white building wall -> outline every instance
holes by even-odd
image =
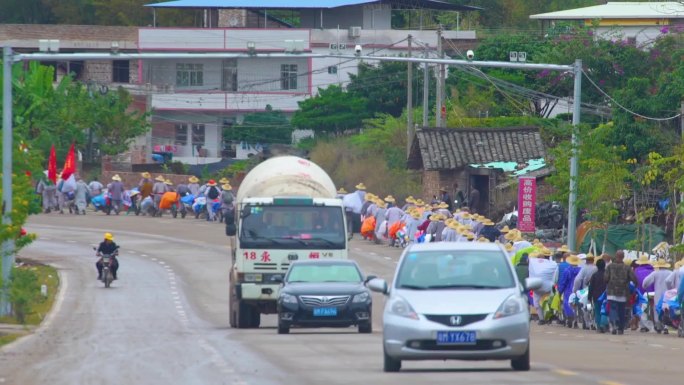
[[[170,90],[176,92],[205,90],[221,90],[221,76],[222,64],[221,60],[215,59],[184,59],[182,60],[147,60],[143,65],[143,75],[146,83],[150,83],[154,85],[161,86],[168,85]],[[185,64],[203,64],[203,86],[178,86],[176,82],[177,66],[176,65],[180,63]]]
[[[596,30],[596,34],[608,40],[615,39],[623,39],[634,38],[636,41],[636,46],[642,48],[647,48],[652,45],[659,36],[662,36],[661,29],[665,26],[632,26],[618,27],[612,26],[610,27],[598,27]]]
[[[298,93],[309,93],[309,78],[308,73],[310,72],[308,59],[292,57],[294,58],[285,58],[271,59],[265,58],[243,59],[238,59],[238,90],[242,92],[275,92]],[[292,90],[284,90],[281,86],[281,64],[296,64],[298,72],[297,88]]]

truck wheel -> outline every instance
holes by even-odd
[[[231,328],[236,328],[237,326],[237,318],[236,303],[234,295],[233,296],[231,292],[229,303],[229,321]]]
[[[236,325],[238,329],[243,329],[251,327],[252,321],[251,312],[252,314],[251,308],[252,307],[242,301],[238,300],[236,302],[236,309],[235,313]]]
[[[259,328],[260,326],[260,312],[258,307],[254,306],[250,306],[250,323],[249,327],[252,328]]]

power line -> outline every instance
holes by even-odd
[[[612,102],[626,112],[630,113],[631,115],[639,117],[647,120],[658,121],[666,121],[675,119],[680,117],[682,114],[680,113],[670,117],[662,118],[651,117],[640,114],[629,109],[621,104],[611,96],[608,94],[594,82],[584,70],[582,70],[582,73],[589,81],[600,93],[606,97]]]

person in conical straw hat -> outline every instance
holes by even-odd
[[[644,277],[643,286],[647,287],[652,286],[654,287],[654,302],[657,304],[668,289],[667,281],[670,276],[671,272],[669,269],[671,265],[664,258],[660,258],[652,264],[655,269],[655,271]],[[669,333],[667,326],[662,323],[661,318],[658,312],[654,312],[655,323],[654,326],[655,330],[667,334]]]
[[[364,183],[360,182],[362,183],[358,183],[355,187],[357,190],[366,191],[367,189],[367,188]]]
[[[336,198],[341,199],[343,199],[346,194],[348,194],[348,192],[343,188],[345,187],[341,187],[337,190],[336,194]]]
[[[200,190],[199,179],[195,176],[193,175],[188,178],[188,182],[187,186],[190,192],[195,198],[199,196]]]
[[[222,185],[224,184],[228,184],[229,183],[229,179],[225,177],[223,177],[217,182]]]
[[[581,266],[580,270],[573,283],[573,292],[588,288],[591,278],[598,270],[598,268],[594,262],[595,258],[593,254],[589,253],[580,257],[585,263]],[[595,329],[595,327],[592,323],[590,313],[586,311],[583,314],[583,329]]]
[[[140,191],[141,199],[143,199],[151,194],[152,186],[153,186],[152,177],[150,173],[146,171],[141,173],[141,179],[138,184],[137,186],[139,191]]]
[[[655,270],[650,259],[648,254],[641,252],[636,262],[637,267],[633,270],[637,279],[638,284],[638,288],[642,293],[653,292],[654,290],[654,285],[644,286],[643,283],[644,279]],[[642,328],[647,328],[651,325],[643,326],[642,324]]]
[[[675,262],[673,270],[670,274],[667,279],[667,285],[669,289],[678,289],[684,275],[684,260],[680,260]]]
[[[578,323],[576,317],[576,313],[569,296],[574,293],[573,290],[574,281],[581,270],[579,266],[581,261],[577,255],[571,255],[565,259],[569,265],[559,278],[558,285],[559,293],[563,293],[563,312],[566,318],[566,326],[571,327],[578,328]]]
[[[385,201],[388,205],[390,207],[394,206],[396,202],[396,199],[391,195],[387,195],[384,199],[384,203]]]
[[[533,290],[533,302],[536,312],[539,316],[539,324],[545,324],[548,314],[544,313],[541,304],[543,298],[551,294],[554,285],[557,279],[558,273],[558,267],[557,263],[553,261],[540,250],[536,249],[537,251],[530,251],[529,272],[529,278],[538,278],[542,280],[542,285],[539,289]]]
[[[438,213],[433,213],[429,218],[430,222],[427,227],[426,234],[429,234],[431,241],[436,242],[440,242],[442,239],[442,233],[445,227],[446,226],[444,222],[446,218],[442,214]]]
[[[234,215],[234,201],[235,199],[232,186],[228,183],[226,183],[221,186],[221,193],[220,197],[221,205],[221,221],[227,224],[225,225],[227,226],[235,221],[230,217]],[[232,242],[232,236],[231,239]]]

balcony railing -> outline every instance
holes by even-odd
[[[248,51],[248,43],[254,43],[254,52],[281,52],[291,47],[290,41],[299,41],[298,48],[304,50],[310,49],[310,31],[306,29],[252,29],[218,28],[211,29],[205,28],[140,28],[138,35],[139,50],[151,50],[155,51],[164,50],[199,51]]]

